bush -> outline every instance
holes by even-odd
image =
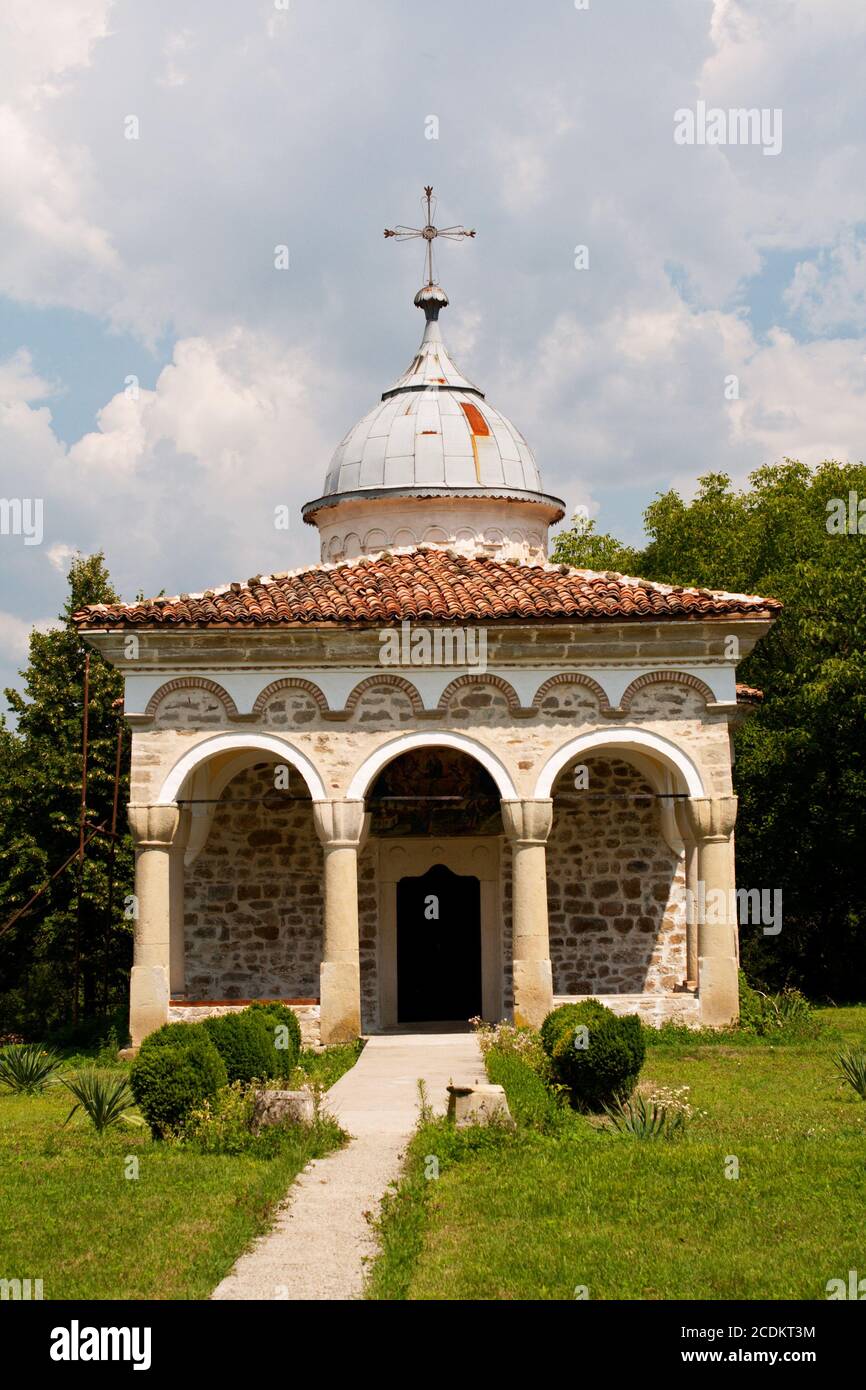
[[[68,1124],[78,1109],[83,1109],[98,1134],[118,1126],[123,1122],[140,1125],[142,1121],[125,1113],[134,1100],[126,1077],[102,1073],[92,1067],[70,1078],[63,1078],[62,1083],[75,1098],[76,1102],[64,1123]]]
[[[183,1139],[199,1152],[214,1154],[235,1154],[247,1152],[254,1146],[255,1137],[252,1133],[252,1122],[254,1107],[254,1092],[238,1081],[223,1088],[213,1097],[206,1100],[188,1114],[183,1127]]]
[[[582,1004],[562,1007],[571,1010],[561,1022],[551,1024],[550,1014],[542,1026],[542,1034],[552,1046],[551,1057],[555,1080],[570,1089],[573,1103],[580,1109],[600,1109],[605,1105],[627,1098],[636,1082],[646,1054],[640,1021],[637,1015],[617,1016],[597,1001],[588,1001]],[[587,1030],[587,1047],[576,1046],[575,1031],[583,1025]],[[562,1008],[553,1012],[563,1014]]]
[[[225,1063],[229,1081],[250,1082],[254,1080],[265,1080],[277,1075],[277,1056],[272,1029],[260,1011],[246,1010],[240,1013],[208,1018],[198,1025],[205,1030]]]
[[[822,1024],[814,1016],[811,1005],[804,995],[795,989],[786,989],[776,994],[766,994],[754,989],[748,982],[744,972],[739,970],[739,999],[740,1013],[738,1026],[741,1031],[761,1037],[784,1036],[794,1039],[810,1039],[818,1036],[822,1030]]]
[[[290,1007],[277,1002],[252,1004],[245,1012],[263,1018],[267,1024],[273,1049],[275,1053],[274,1075],[283,1078],[290,1077],[299,1059],[301,1048],[301,1029],[296,1014]],[[285,1033],[277,1033],[277,1029],[286,1029]],[[286,1042],[287,1046],[279,1045]]]
[[[550,1061],[543,1048],[538,1031],[528,1027],[519,1027],[507,1022],[491,1024],[473,1020],[476,1028],[476,1036],[482,1055],[486,1059],[491,1052],[515,1056],[522,1060],[545,1080],[550,1078]]]
[[[142,1042],[140,1051],[147,1051],[164,1046],[183,1047],[194,1046],[201,1037],[206,1035],[204,1031],[203,1023],[190,1024],[177,1022],[166,1024],[148,1035]]]
[[[130,1080],[132,1092],[155,1138],[161,1138],[178,1130],[192,1110],[200,1106],[227,1084],[226,1066],[215,1046],[200,1025],[168,1025],[183,1029],[188,1036],[182,1040],[180,1034],[168,1041],[156,1033],[147,1038],[132,1065]]]
[[[559,1006],[546,1016],[541,1026],[540,1033],[542,1046],[548,1057],[552,1057],[555,1044],[563,1032],[567,1031],[573,1036],[577,1026],[588,1026],[590,1020],[603,1017],[610,1014],[609,1010],[597,1000],[592,999],[581,1002]]]
[[[866,1100],[866,1050],[849,1047],[839,1052],[834,1058],[834,1064],[844,1080],[848,1082],[862,1099]]]
[[[44,1049],[38,1044],[13,1044],[0,1050],[0,1086],[14,1093],[34,1095],[42,1093],[55,1079],[60,1066],[60,1059],[51,1051]]]
[[[528,1127],[546,1134],[560,1129],[563,1119],[563,1108],[532,1064],[512,1051],[492,1049],[485,1056],[487,1073],[491,1083],[504,1086],[511,1114],[520,1128]]]
[[[686,1120],[683,1109],[671,1109],[650,1098],[638,1094],[633,1101],[619,1101],[613,1106],[604,1106],[605,1112],[613,1127],[618,1132],[640,1140],[672,1139],[684,1133]]]

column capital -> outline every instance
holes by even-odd
[[[177,832],[181,817],[177,804],[157,805],[129,804],[127,808],[128,819],[136,849],[169,849]]]
[[[500,804],[504,830],[509,841],[518,844],[546,844],[552,825],[553,807],[552,798],[542,799],[502,800]]]
[[[738,803],[738,799],[734,794],[710,798],[689,798],[681,802],[683,821],[699,845],[715,841],[721,842],[729,840],[735,825]]]
[[[370,818],[363,801],[341,800],[313,801],[313,815],[315,827],[320,840],[325,848],[354,848],[360,850],[366,840],[369,829]]]

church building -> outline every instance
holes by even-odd
[[[439,329],[448,298],[434,280],[430,257],[427,281],[414,300],[426,319],[423,338],[409,366],[338,446],[318,496],[303,508],[304,521],[318,530],[321,561],[313,566],[144,602],[92,606],[75,616],[81,632],[125,677],[125,715],[132,729],[130,823],[136,847],[135,932],[130,1021],[133,1046],[168,1019],[189,1019],[267,998],[296,1006],[306,1037],[330,1043],[390,1028],[509,1018],[537,1027],[554,1004],[590,996],[651,1022],[726,1025],[738,1015],[731,730],[760,694],[737,686],[736,665],[768,630],[780,606],[772,599],[672,586],[548,562],[548,530],[566,513],[563,502],[545,492],[532,450],[518,430],[452,362]]]

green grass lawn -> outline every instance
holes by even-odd
[[[827,1281],[857,1269],[866,1276],[866,1104],[839,1080],[831,1062],[841,1036],[852,1043],[866,1041],[866,1007],[820,1011],[837,1035],[798,1045],[679,1045],[649,1048],[641,1079],[670,1087],[690,1086],[690,1104],[707,1114],[691,1121],[685,1138],[643,1143],[596,1128],[578,1115],[555,1137],[523,1130],[461,1141],[441,1121],[422,1128],[412,1145],[405,1181],[385,1212],[382,1253],[372,1272],[371,1298],[497,1300],[573,1299],[582,1285],[591,1299],[825,1299]],[[439,1179],[424,1180],[430,1154],[441,1158]],[[724,1176],[732,1156],[739,1162],[739,1179]]]
[[[267,1229],[274,1208],[306,1163],[335,1146],[335,1126],[293,1133],[274,1157],[207,1155],[152,1141],[146,1128],[125,1128],[97,1137],[88,1123],[76,1117],[65,1129],[62,1125],[74,1101],[64,1088],[56,1087],[37,1097],[0,1094],[0,1278],[43,1279],[45,1299],[205,1299],[255,1235]],[[303,1072],[329,1086],[357,1058],[357,1048],[334,1049],[336,1055],[303,1053]],[[138,1178],[126,1176],[134,1168],[129,1159],[138,1159]]]

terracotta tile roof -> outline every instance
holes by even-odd
[[[134,604],[93,605],[73,615],[80,628],[177,627],[270,627],[326,624],[367,626],[404,620],[449,622],[517,620],[529,621],[694,620],[741,616],[768,620],[782,609],[777,600],[660,584],[611,573],[601,573],[550,564],[528,565],[422,547],[339,565],[320,565],[293,572],[259,577],[199,593],[150,600]]]
[[[736,697],[738,703],[749,704],[759,704],[763,702],[764,694],[762,690],[743,684],[738,683],[736,686]]]

